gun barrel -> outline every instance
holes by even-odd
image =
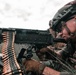
[[[53,38],[54,43],[55,42],[59,42],[66,43],[68,42],[64,39],[62,38]]]

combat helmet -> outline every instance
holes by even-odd
[[[72,19],[75,14],[76,16],[76,0],[75,0],[71,2],[70,2],[64,6],[60,9],[58,11],[50,22],[52,22],[48,24],[50,24],[52,29],[57,32],[60,32],[61,30],[62,25],[62,21],[66,22],[67,21],[71,19],[71,17]]]

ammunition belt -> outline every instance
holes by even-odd
[[[3,71],[2,75],[22,75],[22,72],[18,63],[16,59],[16,56],[14,50],[14,44],[15,36],[15,32],[13,31],[5,31],[2,33],[3,39],[3,44],[2,49],[3,57],[2,55],[3,65]]]

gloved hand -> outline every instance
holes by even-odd
[[[34,73],[38,75],[41,75],[45,67],[45,65],[44,65],[38,61],[34,60],[35,59],[32,59],[28,60],[24,60],[23,64],[25,67],[25,69],[26,73],[30,72]]]
[[[60,50],[67,45],[64,43],[57,43],[54,45],[56,50]]]
[[[48,48],[43,48],[36,52],[37,55],[41,61],[45,61],[49,59],[51,59],[50,51],[51,52],[53,52],[52,48],[51,50]]]

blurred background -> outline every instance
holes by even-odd
[[[0,28],[19,28],[32,29],[45,30],[49,28],[49,20],[53,18],[54,14],[58,11],[57,10],[67,3],[73,0],[0,0]]]

